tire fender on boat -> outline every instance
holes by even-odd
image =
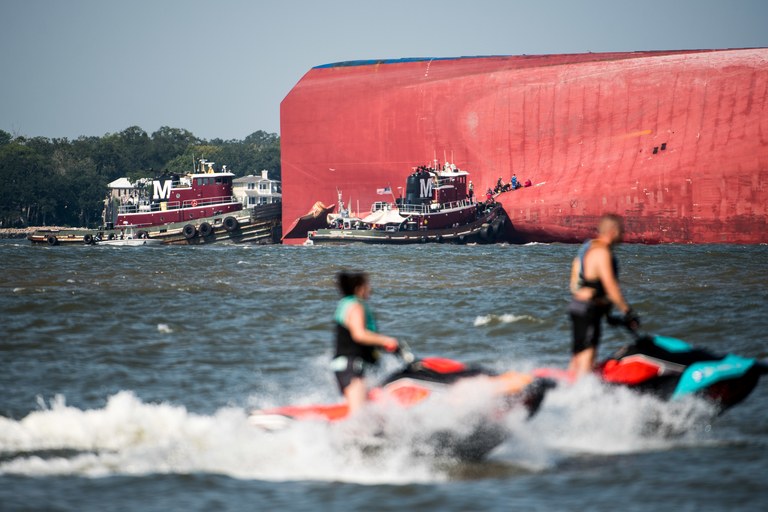
[[[182,231],[184,236],[188,241],[196,236],[197,236],[197,230],[194,225],[190,224],[186,224],[188,225],[185,225]]]
[[[54,235],[49,235],[46,240],[47,240],[48,245],[53,246],[58,245],[58,240],[56,236]]]
[[[204,222],[200,224],[199,228],[199,232],[202,237],[206,237],[210,236],[213,232],[213,228],[210,223],[206,222]]]
[[[94,239],[92,235],[90,234],[85,234],[83,238],[83,240],[84,244],[89,245],[93,243],[94,243]]]
[[[235,217],[229,216],[224,219],[223,224],[224,228],[229,232],[233,232],[239,228],[239,223]]]
[[[488,240],[489,238],[490,226],[486,224],[485,224],[481,227],[480,231],[480,235],[483,240]]]

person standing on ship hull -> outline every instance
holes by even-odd
[[[334,317],[336,330],[336,347],[332,366],[341,391],[347,401],[350,415],[359,410],[366,401],[367,387],[364,378],[364,373],[367,366],[376,364],[379,356],[377,347],[381,347],[390,352],[396,351],[399,346],[397,339],[378,333],[375,318],[367,303],[371,293],[371,289],[367,274],[360,272],[340,272],[337,277],[337,283],[343,298],[339,301]]]
[[[622,217],[614,214],[604,214],[599,221],[597,238],[584,242],[572,264],[570,282],[572,297],[569,307],[573,337],[572,356],[568,370],[578,378],[591,371],[595,362],[601,335],[602,318],[608,314],[614,305],[623,315],[623,324],[634,330],[639,327],[639,318],[624,298],[618,280],[618,264],[612,249],[622,241],[624,230]]]

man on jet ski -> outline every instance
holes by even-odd
[[[338,273],[337,282],[342,298],[339,302],[334,317],[336,328],[336,345],[334,358],[332,364],[340,389],[346,400],[351,414],[358,410],[366,400],[367,388],[364,378],[365,366],[376,364],[379,354],[375,347],[381,347],[390,352],[396,351],[399,346],[397,339],[378,333],[375,318],[367,303],[371,290],[367,274],[360,272],[344,272]]]
[[[639,328],[639,318],[624,298],[618,282],[618,265],[612,248],[621,242],[624,233],[623,218],[614,214],[604,214],[600,219],[597,238],[584,242],[572,264],[570,283],[572,298],[569,307],[569,312],[572,323],[572,358],[569,365],[569,371],[577,378],[592,371],[600,340],[602,318],[608,314],[613,305],[623,313],[623,323],[633,329]]]

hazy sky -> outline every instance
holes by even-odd
[[[310,67],[333,62],[359,59],[567,53],[614,51],[761,47],[768,46],[768,0],[583,0],[378,0],[278,0],[0,0],[0,71],[0,128],[14,135],[75,138],[119,132],[135,124],[150,134],[162,126],[187,129],[200,138],[242,139],[256,130],[279,133],[279,104]]]

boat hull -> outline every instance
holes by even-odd
[[[123,213],[119,214],[116,225],[121,225],[124,223],[141,227],[149,227],[166,225],[172,223],[179,223],[188,220],[198,220],[202,221],[206,218],[227,214],[235,214],[243,209],[241,202],[230,202],[232,203],[217,204],[202,206],[194,206],[172,209],[147,212]]]
[[[460,226],[441,229],[426,229],[410,231],[388,231],[376,229],[319,229],[308,233],[308,239],[313,244],[345,244],[356,243],[397,245],[431,243],[452,243],[456,244],[473,243],[493,243],[503,238],[506,231],[506,215],[499,204],[482,217],[470,223]]]
[[[119,240],[121,239],[105,240],[97,242],[95,245],[113,247],[136,247],[159,246],[164,244],[160,239],[152,238],[141,239],[137,238],[129,239]]]
[[[271,244],[280,242],[281,226],[281,210],[279,204],[269,204],[250,209],[240,210],[231,214],[224,214],[181,222],[142,228],[137,232],[144,232],[148,240],[157,240],[166,245],[197,245],[217,243],[240,243]],[[47,245],[51,246],[70,245],[114,244],[119,244],[122,229],[118,228],[109,230],[67,229],[48,230],[43,229],[30,233],[27,237],[30,242],[37,245]]]
[[[92,245],[96,230],[76,229],[66,229],[40,229],[30,232],[26,237],[32,244],[39,245],[59,246],[60,245]]]
[[[281,103],[281,144],[284,217],[297,218],[318,199],[331,196],[338,185],[365,205],[376,200],[373,189],[404,181],[408,164],[445,160],[471,171],[477,192],[492,188],[500,176],[507,183],[513,173],[522,181],[531,179],[533,186],[504,193],[499,197],[511,221],[507,234],[510,241],[575,242],[593,235],[598,217],[608,210],[625,216],[628,242],[655,243],[768,243],[768,49],[755,49],[436,59],[344,63],[311,68]]]
[[[327,216],[334,211],[336,205],[326,206],[321,202],[318,201],[308,213],[296,219],[285,231],[282,237],[282,243],[289,245],[299,244],[305,242],[309,233],[315,230],[323,228],[327,226]]]

